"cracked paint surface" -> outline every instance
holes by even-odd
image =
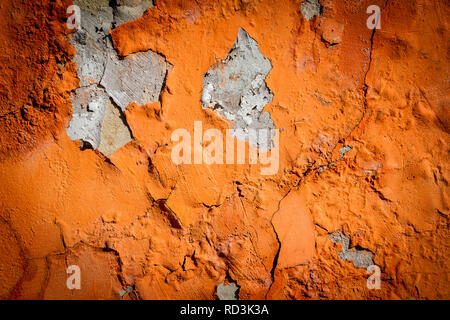
[[[90,67],[78,75],[76,34],[66,29],[66,10],[72,1],[41,1],[31,6],[27,0],[0,3],[0,42],[2,46],[0,82],[0,240],[0,297],[4,299],[143,299],[217,299],[216,290],[228,275],[239,285],[239,299],[448,299],[450,293],[448,247],[449,116],[447,86],[448,25],[449,5],[447,1],[343,1],[321,0],[322,12],[308,21],[302,12],[302,1],[210,1],[157,1],[139,19],[111,26],[110,43],[85,38],[101,48],[108,44],[122,62],[139,53],[153,51],[171,65],[156,101],[141,105],[131,101],[124,111],[117,105],[114,119],[125,119],[132,140],[106,158],[96,150],[83,149],[69,137],[66,129],[77,110],[71,100],[72,93],[98,86],[102,72]],[[270,72],[264,74],[265,85],[273,95],[262,111],[268,111],[275,127],[280,129],[280,169],[274,176],[260,176],[260,165],[174,165],[171,161],[171,132],[180,127],[192,132],[194,121],[202,121],[204,130],[211,128],[223,130],[234,128],[227,118],[201,104],[205,73],[229,54],[241,27],[255,42],[264,59],[270,59]],[[372,262],[381,268],[381,290],[368,290],[366,270],[353,265],[362,248],[371,254]],[[66,267],[72,264],[80,266],[84,281],[83,290],[68,291]],[[374,3],[381,8],[382,29],[368,30],[366,8]],[[339,258],[340,245],[328,240],[332,232],[340,232],[338,240],[349,244]],[[100,39],[109,39],[100,28]],[[96,15],[102,7],[92,7]],[[120,294],[132,287],[130,294]],[[104,16],[111,17],[109,8]]]

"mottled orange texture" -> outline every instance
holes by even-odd
[[[2,133],[0,137],[0,159],[17,156],[20,152],[24,152],[39,145],[41,141],[51,135],[56,136],[67,127],[67,118],[71,112],[69,93],[78,83],[78,79],[74,78],[75,65],[69,62],[76,51],[65,39],[65,25],[61,17],[65,15],[65,9],[70,1],[49,2],[51,1],[37,2],[20,0],[18,1],[1,1],[0,6],[0,42],[2,50],[0,57],[0,128]]]
[[[70,118],[70,93],[78,84],[72,59],[74,51],[65,38],[66,1],[44,1],[36,7],[28,1],[17,1],[14,11],[9,3],[0,3],[2,53],[0,83],[1,100],[0,221],[1,239],[0,298],[9,299],[61,298],[120,299],[119,290],[134,285],[134,291],[125,299],[215,299],[215,288],[228,276],[240,286],[239,299],[449,299],[450,286],[449,245],[449,123],[448,56],[450,4],[446,1],[342,1],[322,0],[323,14],[308,21],[302,17],[300,1],[158,1],[141,18],[121,25],[110,32],[115,48],[121,57],[150,49],[164,56],[171,65],[159,102],[142,106],[130,104],[124,113],[134,139],[108,158],[95,150],[80,150],[79,143],[68,139],[65,128]],[[280,170],[273,176],[261,176],[260,165],[175,165],[171,160],[171,132],[180,127],[192,132],[194,121],[202,121],[204,128],[230,129],[230,124],[211,110],[201,109],[202,80],[209,67],[227,56],[241,26],[257,41],[261,51],[273,64],[266,81],[275,98],[266,108],[280,132]],[[382,290],[369,290],[366,285],[367,271],[337,257],[342,248],[326,238],[337,230],[350,236],[352,247],[361,247],[374,253],[374,261],[382,270]],[[66,286],[66,267],[72,263],[81,266],[82,290],[70,291]],[[366,27],[366,8],[374,3],[382,8],[381,27],[374,32]],[[38,101],[32,108],[37,127],[20,118],[21,104]],[[27,19],[16,19],[19,13],[42,23],[35,31]],[[51,97],[49,110],[40,102],[48,93]],[[340,158],[340,150],[345,144],[354,147]],[[23,32],[14,33],[15,29],[32,31],[28,42]],[[54,33],[42,36],[51,25]]]

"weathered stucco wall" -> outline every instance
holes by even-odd
[[[449,21],[449,1],[324,0],[165,1],[118,1],[112,8],[107,1],[76,1],[82,10],[80,30],[69,30],[66,23],[71,0],[36,1],[0,1],[0,240],[0,297],[4,299],[121,299],[410,299],[450,299],[449,220]],[[170,155],[176,143],[170,139],[174,130],[184,129],[193,134],[195,121],[201,121],[202,129],[233,130],[234,142],[244,141],[260,151],[274,147],[275,135],[251,141],[251,128],[278,129],[279,169],[272,175],[261,175],[262,163],[227,164],[175,164]],[[368,289],[366,267],[374,264],[381,269],[381,290]],[[381,29],[368,29],[366,8],[374,4],[381,8]],[[69,290],[66,284],[70,264],[81,268],[81,290]],[[193,150],[201,145],[194,141]]]

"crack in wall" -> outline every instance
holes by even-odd
[[[344,143],[348,140],[352,136],[355,131],[361,124],[366,117],[368,108],[367,95],[368,91],[367,78],[372,62],[373,43],[375,34],[377,29],[373,28],[370,39],[369,58],[367,69],[364,73],[362,91],[363,89],[363,105],[361,111],[362,114],[360,118],[353,126],[349,133],[343,137],[338,139],[336,143],[329,154],[332,155],[339,146],[339,158],[335,160],[332,159],[328,160],[328,156],[327,154],[324,159],[329,161],[324,165],[321,165],[317,168],[313,168],[311,167],[306,170],[306,172],[311,171],[320,173],[334,166],[337,160],[339,160],[343,158],[345,154],[353,149],[353,147]],[[386,0],[385,4],[381,10],[381,13],[387,6],[390,0]],[[300,181],[300,179],[297,184],[294,188],[298,188]],[[317,163],[319,159],[314,162],[313,166]]]
[[[276,253],[274,257],[272,269],[270,270],[271,278],[271,283],[265,296],[266,299],[272,287],[275,282],[275,274],[278,263],[279,256],[281,251],[281,248],[282,244],[280,240],[277,232],[272,220],[270,222],[272,226],[278,245],[278,248]]]

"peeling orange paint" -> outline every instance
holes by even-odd
[[[164,56],[171,65],[159,102],[142,106],[131,103],[124,113],[134,139],[108,158],[91,149],[83,150],[65,134],[71,111],[70,92],[78,86],[69,31],[65,26],[67,1],[44,1],[38,4],[22,1],[0,3],[1,46],[0,65],[0,226],[1,234],[0,297],[4,299],[120,299],[120,290],[135,286],[126,299],[216,299],[215,289],[228,276],[240,286],[239,299],[448,299],[450,290],[448,213],[449,147],[448,70],[449,4],[444,1],[321,1],[323,13],[307,22],[301,14],[300,1],[158,1],[139,19],[122,24],[111,32],[114,46],[120,56],[151,49]],[[195,121],[201,121],[204,129],[215,128],[225,132],[231,125],[214,112],[201,107],[202,80],[209,67],[226,57],[241,26],[257,41],[260,50],[273,66],[265,81],[275,97],[266,107],[280,132],[280,170],[273,176],[261,176],[259,164],[175,165],[171,159],[171,132],[180,127],[192,132]],[[350,235],[352,245],[370,250],[382,272],[382,290],[371,290],[366,287],[367,271],[337,257],[340,247],[326,238],[335,230]],[[72,263],[81,266],[82,290],[68,290],[66,267]],[[367,5],[380,5],[382,28],[373,31],[366,28]],[[340,159],[339,149],[345,145],[354,147]]]

